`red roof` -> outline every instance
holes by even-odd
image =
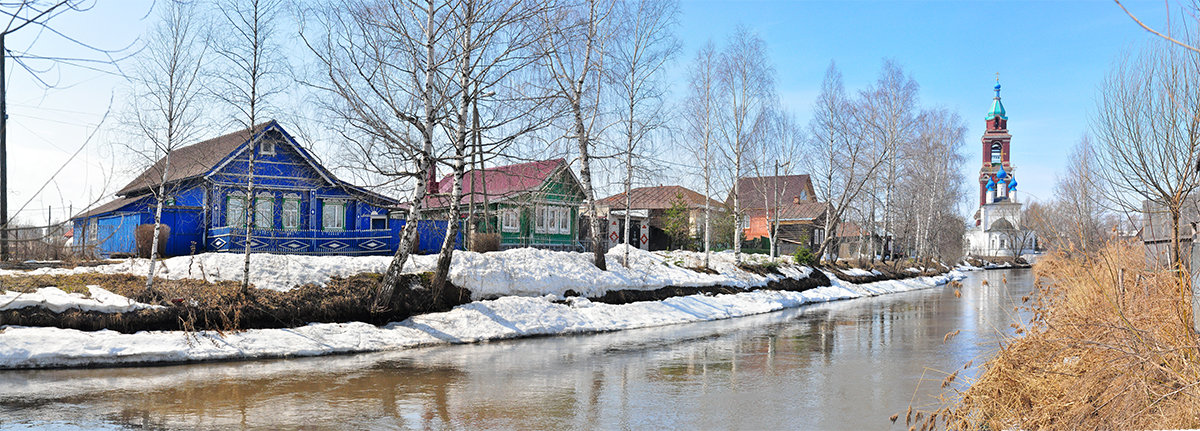
[[[485,192],[489,200],[496,200],[520,193],[535,190],[541,186],[558,168],[567,166],[564,158],[553,159],[468,171],[464,173],[460,203],[469,201],[473,192],[477,201],[481,201]],[[438,195],[430,198],[428,206],[434,208],[448,206],[448,194],[452,191],[453,175],[445,175],[437,184]]]
[[[631,198],[630,209],[669,209],[676,200],[678,196],[682,195],[683,200],[691,208],[703,207],[706,198],[701,194],[681,186],[660,186],[656,187],[646,187],[631,189],[630,194]],[[622,192],[598,201],[597,204],[611,208],[620,209],[625,208],[625,193]],[[708,197],[709,204],[714,208],[723,207],[721,203]]]

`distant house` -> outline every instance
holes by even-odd
[[[597,209],[600,216],[607,218],[609,225],[609,234],[617,233],[617,237],[609,239],[610,245],[619,244],[622,240],[620,232],[628,228],[630,243],[647,250],[663,250],[672,246],[670,236],[665,232],[667,211],[679,200],[688,208],[689,236],[696,236],[702,234],[705,201],[707,200],[714,215],[725,212],[724,204],[682,186],[638,187],[630,191],[630,202],[628,210],[632,225],[627,227],[623,226],[626,209],[626,196],[624,192],[613,195],[597,201]],[[647,225],[646,241],[641,240],[641,225]]]
[[[164,249],[167,256],[204,252],[241,252],[246,244],[246,230],[251,229],[250,248],[255,252],[336,255],[390,254],[396,250],[399,232],[403,225],[397,201],[342,181],[318,163],[314,157],[274,120],[254,127],[253,138],[245,129],[180,148],[160,160],[116,193],[117,199],[74,216],[74,249],[104,256],[133,254],[137,252],[136,227],[154,223],[155,197],[163,169],[168,169],[162,221],[170,230]],[[255,151],[253,197],[245,193],[250,151]],[[426,249],[438,242],[434,235],[424,235],[421,248]],[[247,210],[253,215],[249,226],[245,225]]]
[[[779,227],[778,247],[782,254],[792,254],[800,245],[812,250],[823,240],[824,230],[825,204],[817,201],[809,175],[790,175],[743,178],[738,178],[738,190],[739,204],[742,214],[740,227],[745,239],[770,238],[770,222],[778,217]],[[732,193],[725,204],[732,208]]]
[[[466,171],[464,175],[459,205],[464,218],[474,220],[476,231],[499,233],[501,237],[501,248],[531,247],[564,250],[579,250],[584,247],[579,241],[580,207],[585,198],[579,181],[563,158]],[[443,218],[451,204],[450,195],[454,177],[448,175],[437,181],[431,181],[430,196],[426,206],[434,218]],[[475,204],[474,217],[467,216],[473,200]]]
[[[875,250],[881,250],[884,245],[884,237],[879,234],[871,234],[856,223],[848,221],[843,221],[837,225],[836,234],[829,256],[836,259],[851,259],[871,256]],[[837,251],[834,255],[832,251]]]

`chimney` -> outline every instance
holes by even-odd
[[[431,163],[428,169],[427,188],[427,193],[431,195],[439,193],[438,186],[438,180],[436,176],[436,163]]]

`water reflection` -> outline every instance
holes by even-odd
[[[951,371],[993,347],[991,341],[1017,317],[1012,307],[1033,283],[1028,271],[974,273],[965,283],[961,299],[945,288],[818,305],[740,319],[584,336],[540,338],[464,346],[449,346],[339,357],[140,368],[0,372],[0,429],[46,426],[69,429],[110,426],[158,429],[199,428],[411,429],[722,428],[880,429],[891,426],[886,417],[905,408],[925,367]],[[938,391],[939,375],[917,393],[918,404]],[[961,334],[943,343],[946,333],[961,329]]]

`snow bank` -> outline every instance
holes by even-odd
[[[31,307],[42,307],[55,313],[59,313],[71,309],[76,309],[84,311],[96,311],[106,313],[116,313],[134,311],[145,308],[162,307],[138,302],[120,295],[113,293],[98,286],[87,286],[90,295],[85,295],[77,293],[68,293],[55,287],[44,287],[30,293],[7,291],[0,295],[0,310],[10,310]]]
[[[0,368],[24,368],[147,363],[302,356],[398,349],[422,345],[464,343],[541,335],[609,331],[721,319],[764,313],[806,304],[928,288],[964,277],[961,272],[953,271],[939,276],[883,281],[857,285],[834,279],[833,285],[800,292],[778,291],[756,291],[712,296],[694,295],[658,301],[613,305],[592,302],[583,298],[571,298],[564,303],[552,295],[532,297],[511,296],[465,304],[447,312],[426,314],[381,327],[362,323],[316,324],[297,328],[249,330],[221,335],[208,331],[189,334],[178,332],[143,332],[123,334],[112,331],[91,332],[41,327],[0,327]]]
[[[669,286],[700,286],[723,285],[747,289],[764,286],[783,277],[776,275],[760,275],[737,269],[731,252],[713,253],[710,265],[719,274],[705,274],[686,268],[703,266],[703,254],[690,252],[650,252],[630,247],[628,267],[623,265],[626,246],[620,245],[610,250],[606,256],[608,271],[601,271],[592,264],[592,254],[523,248],[487,253],[456,251],[451,265],[450,280],[456,285],[470,289],[474,299],[494,298],[507,295],[538,296],[549,294],[561,296],[569,289],[585,296],[600,296],[610,290],[651,290]],[[343,277],[365,272],[384,273],[392,256],[320,256],[253,254],[250,278],[255,287],[285,291],[306,283],[326,284],[333,276]],[[230,253],[207,253],[194,256],[175,257],[163,260],[158,275],[170,279],[191,278],[212,281],[241,280],[244,255]],[[149,270],[148,259],[128,259],[116,264],[68,269],[46,268],[29,271],[0,271],[0,275],[64,275],[91,272],[145,275]],[[436,264],[436,255],[411,257],[404,271],[409,273],[432,271]],[[778,267],[785,277],[806,278],[812,269],[786,264]],[[766,255],[744,255],[744,260],[751,263],[764,263],[770,260]]]

